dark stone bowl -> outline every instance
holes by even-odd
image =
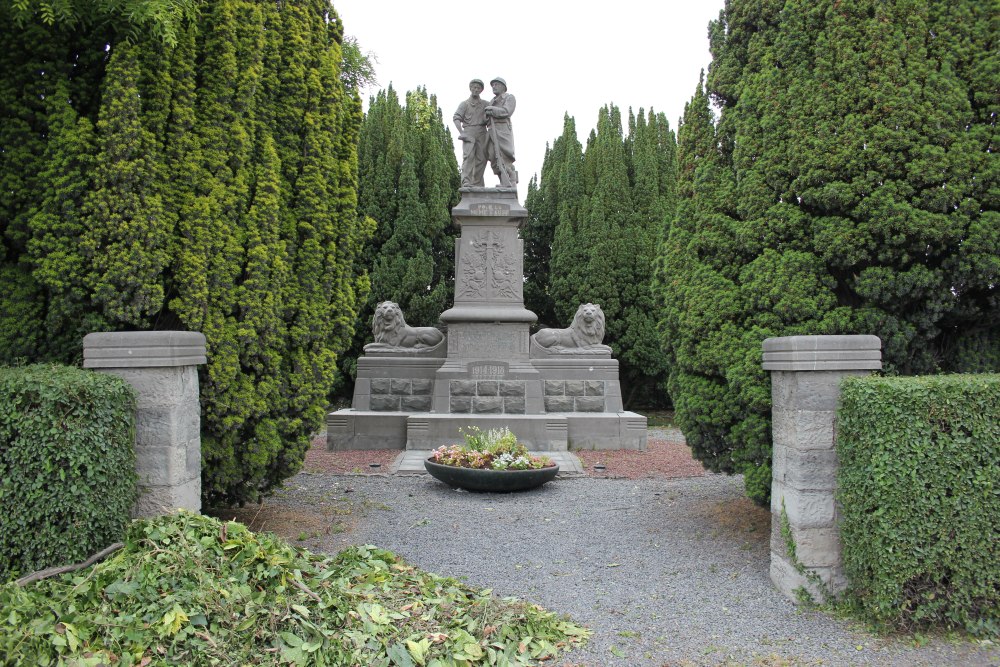
[[[512,492],[532,489],[538,487],[555,478],[560,468],[556,463],[546,468],[523,470],[493,470],[466,468],[441,464],[425,459],[424,465],[430,475],[450,486],[472,491],[491,492]]]

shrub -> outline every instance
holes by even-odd
[[[998,634],[1000,627],[1000,542],[997,538],[1000,510],[1000,375],[954,375],[929,377],[853,378],[844,381],[838,423],[839,499],[843,506],[841,530],[845,568],[851,583],[851,596],[866,618],[883,627],[906,629],[935,625],[981,634]]]
[[[37,365],[16,368],[0,368],[0,582],[39,569],[80,560],[124,536],[136,494],[134,435],[135,394],[131,386],[119,378],[65,366]]]

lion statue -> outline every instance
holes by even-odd
[[[434,348],[441,344],[444,339],[444,334],[439,330],[433,327],[413,327],[406,324],[402,311],[397,303],[385,301],[378,304],[372,322],[373,333],[375,342],[365,346],[365,351],[395,349],[418,350]]]
[[[605,331],[605,317],[600,305],[589,303],[578,306],[572,325],[568,328],[562,329],[541,329],[531,337],[533,343],[551,352],[578,353],[610,353],[611,348],[602,344]]]

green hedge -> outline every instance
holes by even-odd
[[[838,499],[842,505],[841,533],[845,568],[851,584],[851,597],[866,618],[885,628],[914,629],[933,625],[965,630],[978,635],[996,635],[1000,629],[1000,391],[1000,375],[953,375],[932,377],[852,378],[843,382],[837,446],[840,462]]]
[[[0,582],[43,568],[78,561],[124,537],[136,493],[134,438],[135,393],[131,386],[119,378],[65,366],[37,365],[15,368],[0,368]]]

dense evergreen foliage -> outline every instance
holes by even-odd
[[[542,324],[567,327],[580,303],[600,303],[607,319],[605,343],[611,345],[620,361],[624,397],[627,405],[663,394],[656,389],[666,375],[665,361],[656,332],[656,308],[650,288],[657,244],[661,236],[664,222],[673,211],[676,174],[675,137],[662,113],[629,113],[628,136],[624,136],[620,110],[613,105],[600,109],[596,131],[591,132],[585,151],[577,139],[574,119],[565,117],[563,133],[546,152],[540,180],[531,179],[525,202],[530,215],[525,231],[526,306],[536,311]]]
[[[710,31],[713,59],[708,78],[688,105],[679,132],[679,199],[676,216],[661,251],[658,291],[665,308],[663,334],[671,360],[669,388],[679,423],[698,457],[713,470],[745,473],[749,496],[766,503],[770,486],[770,386],[760,366],[761,343],[766,337],[801,334],[874,334],[882,337],[885,368],[905,374],[997,368],[1000,360],[1000,170],[997,163],[1000,60],[994,16],[987,4],[967,0],[919,2],[730,0]],[[709,98],[722,110],[714,126]]]
[[[360,130],[359,147],[359,213],[374,221],[377,229],[363,249],[361,265],[371,275],[371,291],[359,314],[354,346],[345,361],[346,371],[351,372],[364,344],[372,341],[371,319],[378,302],[389,300],[399,303],[409,325],[434,326],[442,312],[450,307],[453,298],[454,240],[457,230],[451,222],[451,208],[458,203],[460,178],[452,140],[435,97],[422,88],[407,93],[404,107],[391,85],[372,98]]]
[[[183,23],[173,47],[153,37],[126,39],[107,26],[84,31],[32,22],[17,30],[11,13],[0,8],[0,25],[11,40],[0,60],[0,240],[0,275],[6,290],[0,296],[0,362],[18,359],[75,361],[85,332],[104,329],[179,329],[203,331],[207,338],[209,363],[201,369],[204,490],[208,501],[248,501],[299,469],[310,435],[320,425],[339,355],[351,342],[358,301],[364,299],[368,283],[359,276],[357,258],[369,229],[356,212],[357,144],[362,109],[356,91],[343,86],[340,23],[325,0],[303,0],[278,4],[254,0],[216,0],[202,3],[199,21]]]

